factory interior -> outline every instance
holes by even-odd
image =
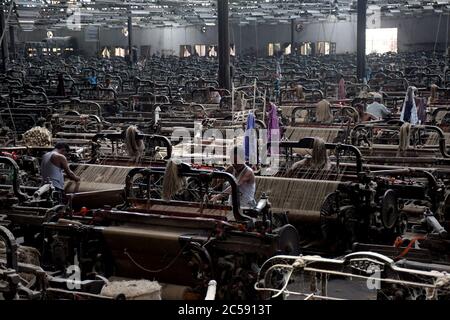
[[[74,301],[161,300],[177,301],[408,300],[449,300],[450,294],[450,0],[0,0],[0,300]]]

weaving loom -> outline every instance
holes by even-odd
[[[341,258],[335,259],[324,258],[319,256],[280,256],[274,257],[265,262],[258,275],[257,291],[266,292],[273,298],[278,298],[287,295],[295,296],[303,300],[355,300],[347,291],[332,289],[336,277],[345,282],[350,286],[354,285],[361,288],[358,292],[359,295],[372,296],[371,300],[448,300],[450,288],[449,266],[436,264],[432,266],[425,263],[414,263],[407,260],[397,261],[382,254],[366,251],[362,251],[349,254]],[[368,285],[376,282],[377,286],[372,288]],[[396,248],[400,255],[403,248]]]
[[[92,139],[92,146],[91,159],[90,163],[95,163],[108,165],[127,166],[141,165],[146,166],[160,162],[164,162],[163,160],[169,159],[172,155],[172,144],[166,137],[155,135],[147,135],[136,132],[133,140],[129,141],[130,135],[127,139],[127,131],[122,132],[106,132],[95,135]],[[129,130],[134,127],[131,127],[126,130]]]
[[[161,199],[162,189],[168,172],[160,168],[140,169],[132,169],[126,178],[125,197],[125,204],[116,209],[91,210],[82,216],[75,212],[70,223],[55,222],[45,225],[47,239],[50,245],[45,258],[55,262],[69,260],[73,258],[51,248],[52,241],[62,241],[66,247],[76,245],[82,254],[88,252],[87,247],[92,248],[92,241],[98,244],[94,249],[100,253],[109,251],[108,255],[96,254],[95,262],[87,256],[81,258],[81,270],[89,270],[91,262],[105,266],[101,273],[107,277],[113,276],[134,279],[155,279],[163,283],[187,286],[194,292],[201,293],[206,289],[205,281],[212,278],[218,281],[218,296],[225,299],[238,296],[244,298],[253,294],[253,283],[242,282],[241,272],[252,272],[250,262],[260,261],[260,257],[271,257],[277,252],[298,252],[298,235],[292,226],[283,223],[276,229],[272,229],[271,217],[267,204],[267,200],[263,197],[256,208],[244,211],[239,207],[236,181],[232,176],[223,172],[194,170],[185,165],[176,166],[178,171],[177,176],[184,181],[182,188],[167,201]],[[210,185],[219,178],[228,182],[232,189],[231,198],[232,206],[213,204],[206,201],[204,196],[212,192]],[[194,189],[199,196],[190,197],[188,201],[176,199]],[[232,272],[237,274],[230,279],[225,277],[230,262],[234,265]],[[95,220],[95,225],[85,224],[86,219]],[[106,266],[114,266],[113,270]],[[83,228],[79,227],[82,222]]]
[[[311,159],[315,141],[319,138],[305,138],[297,142],[281,142],[279,145],[282,151],[280,155],[282,169],[277,172],[278,177],[305,179],[312,180],[317,180],[340,181],[343,179],[347,181],[358,181],[357,175],[363,171],[363,162],[362,155],[358,148],[350,145],[326,143],[323,145],[324,151],[324,155],[329,159],[322,159],[328,168],[323,167],[317,168],[310,168],[304,165],[294,169],[293,166],[300,160]],[[302,149],[302,153],[297,152]]]
[[[402,129],[403,123],[396,123],[394,124],[364,124],[356,126],[352,131],[351,135],[352,139],[352,144],[358,147],[364,155],[367,163],[374,164],[410,164],[411,167],[415,163],[429,166],[433,166],[438,167],[449,163],[450,156],[447,152],[446,136],[440,128],[433,126],[412,126],[407,135],[403,136]],[[399,141],[403,141],[404,146],[399,146]]]

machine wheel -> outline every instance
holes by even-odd
[[[289,255],[296,256],[300,254],[300,237],[296,228],[291,225],[285,225],[282,227],[275,230],[274,229],[274,233],[279,235],[277,246],[279,254],[284,255]]]
[[[398,222],[399,217],[398,202],[396,194],[394,190],[388,190],[383,197],[381,203],[381,218],[383,225],[386,229],[390,230],[394,229]]]

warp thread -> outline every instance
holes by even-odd
[[[264,192],[268,196],[272,205],[274,211],[288,211],[292,214],[296,215],[302,213],[309,214],[313,213],[319,215],[321,209],[325,199],[330,194],[334,193],[337,189],[340,183],[335,181],[324,181],[286,178],[257,177],[257,185],[256,198],[260,197]]]

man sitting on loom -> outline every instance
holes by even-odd
[[[331,170],[331,165],[326,148],[326,144],[324,140],[320,138],[314,138],[314,143],[311,156],[296,163],[290,168],[286,174],[287,177],[293,177],[298,170],[306,169],[313,169],[327,171]]]
[[[42,159],[41,166],[41,173],[44,184],[51,182],[59,194],[60,199],[61,203],[64,195],[64,181],[63,170],[69,178],[75,182],[79,182],[80,178],[73,173],[69,166],[66,156],[70,151],[70,146],[65,143],[57,143],[54,150],[45,154]]]
[[[237,182],[240,199],[240,206],[246,208],[255,206],[256,180],[255,175],[253,171],[250,167],[245,164],[244,157],[244,153],[243,148],[235,146],[232,150],[232,165],[225,171],[231,174],[235,177]],[[215,196],[210,199],[214,202],[222,200],[225,197],[230,195],[232,190],[231,185],[220,194]],[[229,199],[230,205],[231,203],[231,199]]]

